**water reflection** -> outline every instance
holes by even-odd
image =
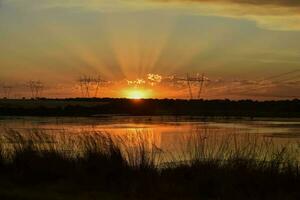
[[[155,146],[166,151],[174,151],[182,146],[181,142],[192,135],[201,133],[202,137],[215,138],[222,138],[226,136],[234,135],[241,136],[249,134],[254,134],[264,138],[271,138],[275,141],[276,145],[293,144],[298,145],[300,141],[300,120],[258,120],[254,121],[244,120],[222,120],[218,119],[206,120],[184,117],[180,118],[170,117],[127,117],[112,116],[105,118],[68,118],[64,117],[60,118],[48,117],[43,118],[29,117],[4,117],[0,118],[0,131],[4,133],[4,129],[10,129],[17,130],[23,133],[29,132],[34,129],[49,134],[55,135],[63,133],[72,135],[77,134],[97,132],[104,132],[113,136],[123,137],[132,142],[137,138],[144,140],[148,146]]]

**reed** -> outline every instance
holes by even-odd
[[[113,136],[104,132],[85,132],[75,135],[65,133],[53,135],[36,130],[32,130],[26,134],[8,128],[0,137],[0,197],[11,199],[48,199],[91,199],[105,198],[128,199],[263,199],[299,199],[300,178],[299,173],[299,146],[274,146],[272,139],[264,139],[254,135],[247,135],[240,137],[233,134],[229,136],[225,135],[221,137],[210,133],[193,133],[185,138],[181,138],[183,147],[175,152],[165,152],[155,144],[147,141],[147,134],[138,133],[135,137],[121,136]],[[22,191],[20,196],[14,194]]]

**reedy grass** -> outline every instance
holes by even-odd
[[[154,142],[147,141],[148,134],[138,133],[134,137],[122,136],[113,136],[104,132],[85,132],[73,135],[65,133],[52,135],[38,130],[32,130],[26,134],[8,128],[0,137],[0,185],[11,184],[21,186],[30,186],[38,184],[56,184],[62,182],[67,186],[74,187],[81,191],[99,191],[117,194],[127,198],[140,199],[160,199],[164,198],[181,199],[195,199],[199,198],[210,199],[277,199],[299,199],[300,178],[299,173],[299,147],[286,145],[282,146],[274,145],[272,139],[263,138],[253,135],[245,135],[241,137],[236,135],[221,136],[210,133],[191,133],[188,137],[179,138],[181,143],[180,148],[174,153],[162,151]]]

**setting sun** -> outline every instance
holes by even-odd
[[[140,99],[149,98],[150,96],[150,91],[141,89],[137,89],[135,88],[133,89],[125,90],[125,97],[131,99]]]

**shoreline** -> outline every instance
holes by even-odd
[[[248,118],[249,119],[261,118],[296,119],[300,119],[300,100],[264,101],[240,100],[241,101],[219,100],[186,100],[164,99],[143,99],[139,100],[123,99],[110,99],[106,98],[100,99],[39,99],[35,100],[25,99],[12,100],[6,99],[0,99],[0,116],[41,116],[52,117],[67,116],[82,117],[93,117],[104,118],[108,116],[132,116],[141,117],[146,116],[151,117],[155,116],[162,117],[184,117],[208,119],[216,118],[231,119],[231,118],[238,119]]]

